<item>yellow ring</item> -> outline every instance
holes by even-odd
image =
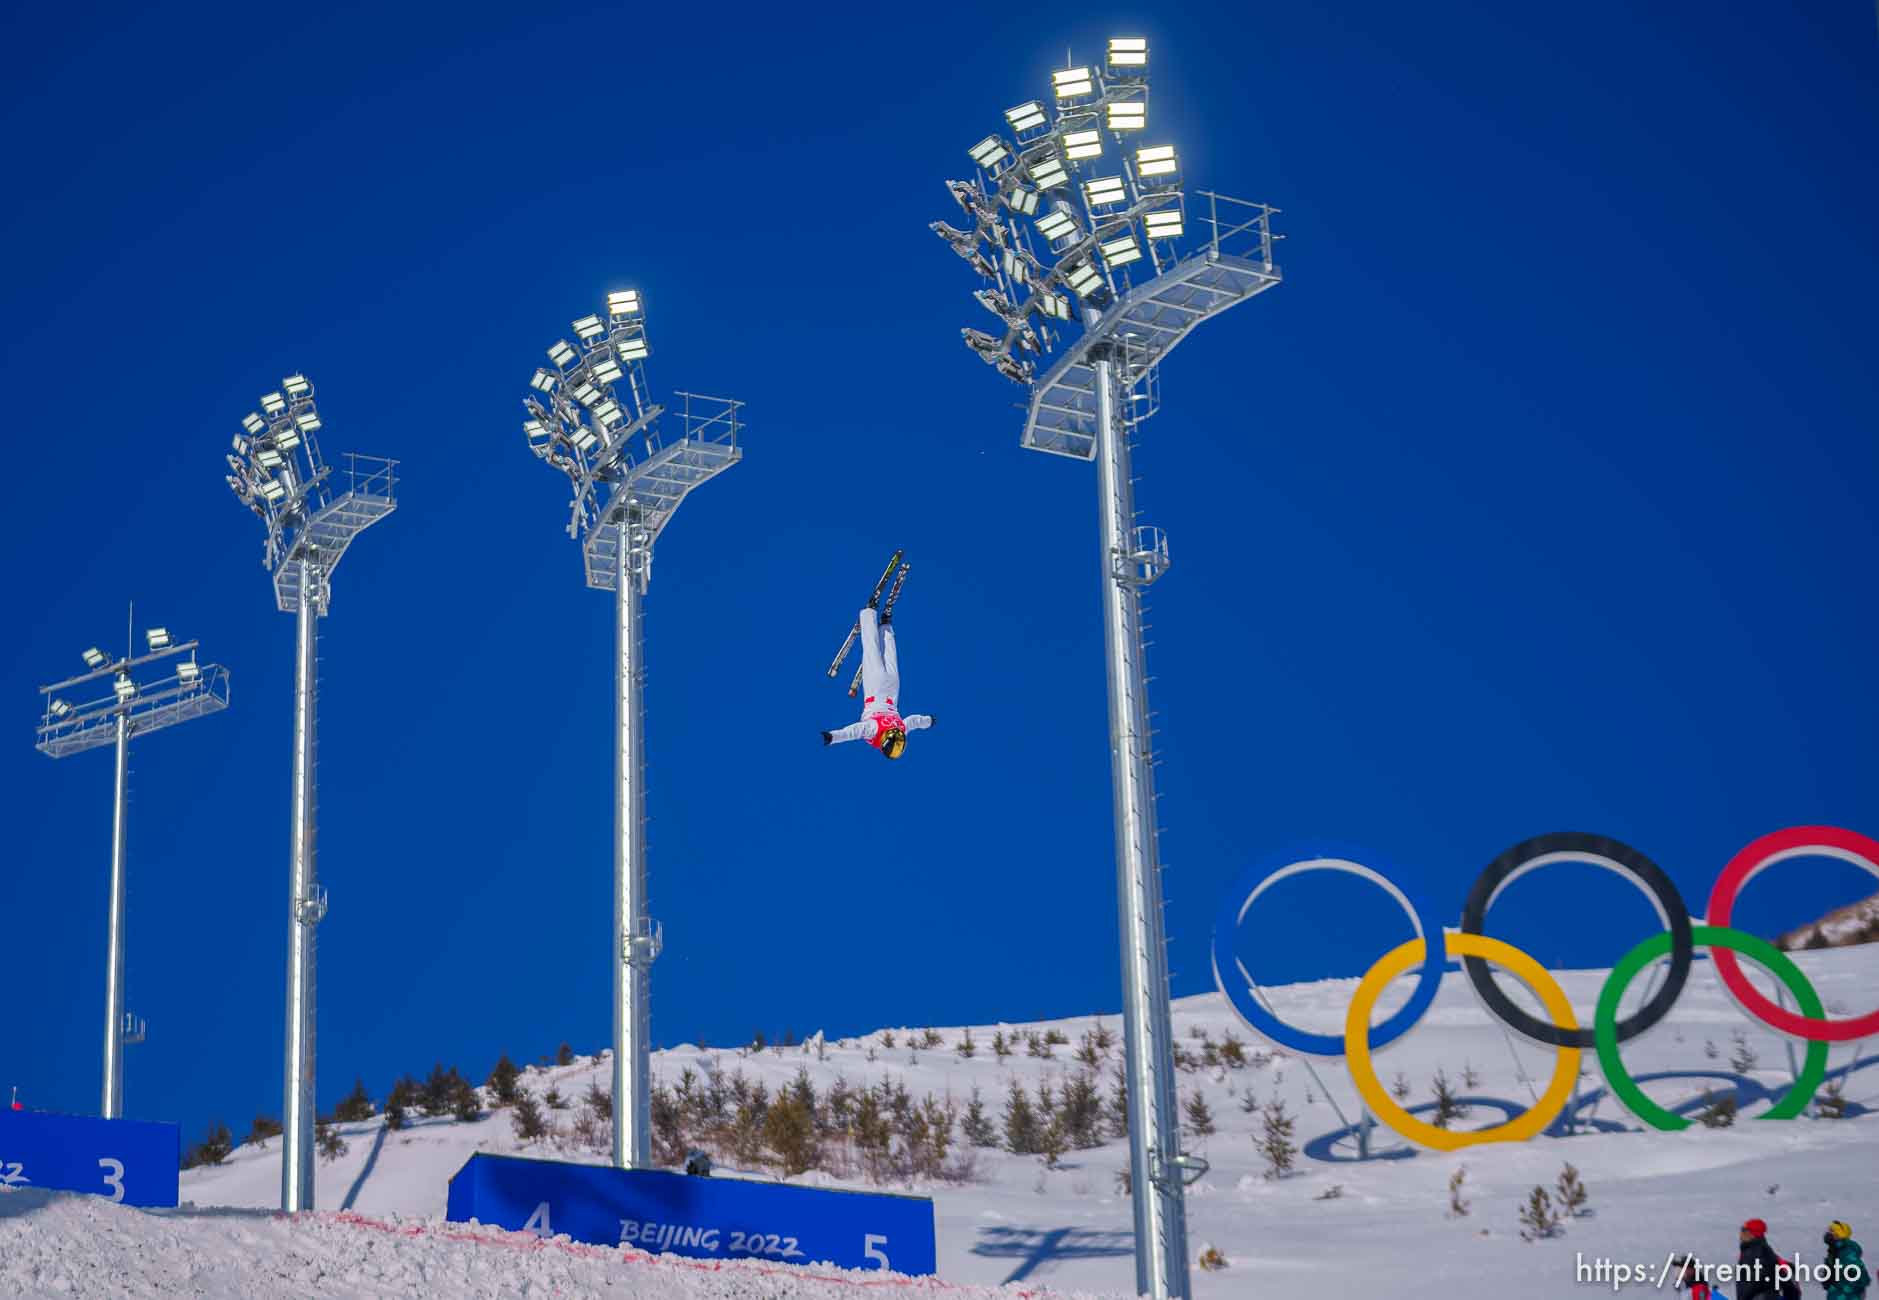
[[[1376,1077],[1368,1041],[1371,1011],[1384,989],[1394,978],[1425,958],[1425,940],[1416,937],[1386,954],[1365,974],[1348,1008],[1344,1038],[1348,1069],[1359,1094],[1379,1120],[1404,1137],[1437,1150],[1453,1150],[1480,1143],[1527,1140],[1540,1133],[1561,1113],[1571,1096],[1580,1069],[1581,1049],[1571,1047],[1559,1048],[1553,1075],[1546,1090],[1533,1106],[1512,1121],[1481,1130],[1451,1131],[1418,1120],[1399,1105]],[[1469,933],[1448,933],[1443,936],[1447,956],[1478,956],[1514,973],[1538,995],[1557,1026],[1569,1030],[1578,1028],[1570,1003],[1556,981],[1534,958],[1502,941]]]

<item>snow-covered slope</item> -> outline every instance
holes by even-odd
[[[1844,906],[1826,914],[1818,920],[1785,933],[1777,940],[1777,946],[1787,950],[1802,949],[1812,946],[1840,947],[1875,941],[1879,936],[1879,892],[1869,897]]]
[[[1661,1262],[1671,1248],[1732,1258],[1735,1224],[1752,1215],[1768,1219],[1777,1248],[1812,1260],[1824,1222],[1838,1217],[1879,1238],[1879,1120],[1879,1048],[1835,1047],[1829,1063],[1850,1102],[1848,1119],[1753,1123],[1765,1100],[1744,1104],[1744,1121],[1731,1128],[1644,1133],[1603,1094],[1592,1054],[1586,1054],[1587,1132],[1446,1154],[1409,1149],[1378,1129],[1371,1159],[1360,1161],[1345,1122],[1356,1117],[1356,1095],[1342,1066],[1279,1055],[1256,1065],[1183,1071],[1182,1097],[1203,1096],[1219,1131],[1187,1141],[1213,1168],[1187,1195],[1192,1246],[1217,1245],[1229,1267],[1196,1275],[1196,1300],[1263,1294],[1500,1300],[1518,1278],[1522,1294],[1572,1294],[1577,1259]],[[421,1119],[393,1134],[378,1120],[341,1126],[350,1150],[318,1169],[318,1204],[383,1221],[401,1216],[407,1237],[330,1213],[307,1225],[236,1214],[147,1216],[92,1201],[36,1203],[25,1213],[0,1200],[0,1280],[9,1294],[56,1294],[50,1260],[79,1250],[73,1241],[122,1242],[122,1273],[187,1294],[427,1295],[448,1294],[791,1295],[849,1294],[860,1275],[790,1287],[773,1274],[756,1290],[690,1291],[696,1270],[589,1255],[584,1248],[520,1249],[501,1234],[467,1234],[441,1223],[447,1179],[477,1149],[600,1160],[575,1142],[520,1144],[505,1110],[473,1123]],[[1127,1165],[1125,1144],[1113,1141],[1044,1169],[1041,1158],[980,1149],[973,1182],[915,1186],[936,1200],[942,1279],[955,1284],[1129,1295],[1133,1283],[1130,1206],[1115,1177]],[[976,1086],[996,1120],[1012,1079],[1030,1091],[1082,1069],[1060,1045],[1051,1059],[991,1054],[994,1025],[973,1026],[974,1057],[957,1055],[962,1029],[941,1029],[942,1049],[909,1050],[909,1028],[848,1042],[750,1053],[683,1046],[658,1053],[654,1071],[670,1084],[682,1069],[740,1071],[776,1091],[805,1069],[818,1090],[896,1078],[910,1091],[966,1099]],[[1426,1102],[1438,1068],[1478,1100],[1463,1128],[1500,1119],[1496,1100],[1519,1109],[1551,1069],[1551,1052],[1509,1038],[1478,1006],[1464,977],[1452,971],[1420,1028],[1377,1059],[1386,1082],[1402,1074],[1413,1106]],[[1689,1076],[1646,1083],[1666,1105],[1741,1081],[1777,1096],[1791,1077],[1787,1043],[1738,1011],[1703,961],[1665,1024],[1623,1050],[1633,1073],[1673,1070]],[[198,1207],[270,1207],[278,1203],[279,1139],[183,1177],[183,1198]],[[1879,1005],[1879,945],[1795,954],[1835,1017]],[[1589,1186],[1591,1215],[1569,1222],[1562,1237],[1530,1244],[1519,1238],[1517,1208],[1535,1184],[1550,1186],[1569,1160]],[[1278,1096],[1297,1116],[1298,1172],[1266,1180],[1242,1100]],[[1312,1029],[1336,1028],[1356,981],[1338,979],[1268,991],[1281,1013]],[[1245,1033],[1217,995],[1178,1001],[1175,1029],[1186,1050]],[[607,1077],[605,1064],[528,1071],[523,1083],[539,1096],[552,1085],[570,1100]],[[1559,980],[1587,1023],[1604,972],[1561,972]],[[213,1259],[256,1284],[251,1290],[211,1290],[192,1272]],[[1003,1029],[1060,1029],[1074,1047],[1098,1021],[1087,1017]],[[1448,1216],[1449,1180],[1462,1167],[1467,1216]]]

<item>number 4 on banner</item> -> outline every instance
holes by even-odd
[[[891,1265],[887,1255],[879,1247],[887,1245],[888,1239],[885,1235],[869,1234],[864,1234],[864,1257],[871,1260],[878,1260],[880,1267],[883,1271],[891,1271]]]
[[[549,1202],[545,1201],[539,1204],[522,1228],[524,1232],[531,1231],[542,1237],[550,1237],[554,1235],[550,1222],[550,1211]]]

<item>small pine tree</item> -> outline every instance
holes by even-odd
[[[1282,1099],[1276,1096],[1263,1110],[1262,1133],[1258,1143],[1258,1148],[1266,1164],[1266,1179],[1271,1180],[1282,1179],[1292,1170],[1298,1149],[1292,1141],[1295,1120],[1287,1114]]]
[[[1719,1058],[1720,1053],[1713,1040],[1706,1039],[1704,1043],[1704,1055],[1707,1059],[1714,1060]]]
[[[1204,1094],[1196,1091],[1188,1100],[1184,1107],[1186,1126],[1195,1136],[1203,1138],[1211,1136],[1216,1130],[1213,1116],[1205,1101]]]
[[[1458,1101],[1445,1071],[1439,1067],[1431,1083],[1435,1104],[1435,1112],[1432,1118],[1434,1126],[1441,1129],[1448,1129],[1454,1121],[1465,1115],[1465,1109]]]
[[[1069,1041],[1066,1034],[1060,1029],[1053,1027],[1045,1031],[1043,1037],[1047,1045],[1054,1046],[1067,1046]]]
[[[1560,1220],[1553,1206],[1551,1198],[1543,1187],[1535,1186],[1519,1213],[1522,1240],[1530,1242],[1556,1235],[1559,1230]]]
[[[1845,1118],[1848,1102],[1844,1094],[1844,1078],[1836,1078],[1825,1086],[1816,1097],[1816,1113],[1821,1118],[1836,1119]]]
[[[1099,1052],[1106,1053],[1116,1044],[1114,1036],[1101,1019],[1097,1019],[1094,1030],[1095,1040]]]
[[[1224,1036],[1219,1048],[1220,1059],[1228,1068],[1236,1070],[1245,1068],[1247,1061],[1242,1042],[1229,1031]]]
[[[253,1120],[249,1132],[244,1140],[247,1145],[264,1145],[267,1139],[280,1135],[283,1131],[282,1124],[268,1116],[257,1114]]]
[[[1132,1195],[1132,1174],[1129,1167],[1125,1166],[1115,1172],[1115,1181],[1119,1194],[1126,1197]]]
[[[1038,1141],[1038,1151],[1044,1158],[1044,1167],[1053,1170],[1069,1146],[1061,1115],[1055,1115],[1044,1125]]]
[[[597,1083],[591,1083],[583,1098],[585,1104],[595,1112],[601,1119],[610,1123],[613,1115],[612,1095],[610,1091],[601,1089]]]
[[[329,1163],[347,1153],[349,1145],[339,1133],[331,1116],[316,1121],[316,1149],[321,1160]]]
[[[1459,1218],[1469,1215],[1470,1203],[1462,1196],[1467,1172],[1465,1166],[1458,1166],[1448,1179],[1449,1203],[1448,1213],[1450,1217]]]
[[[1040,1149],[1041,1127],[1031,1101],[1018,1081],[1014,1079],[1010,1082],[1004,1116],[1005,1149],[1016,1155],[1036,1154]]]
[[[1001,1028],[995,1031],[992,1047],[1000,1065],[1008,1057],[1012,1054],[1011,1044]]]
[[[880,1035],[880,1041],[881,1047],[885,1050],[890,1050],[894,1048],[897,1042],[896,1035],[890,1030],[883,1030]]]
[[[964,1031],[961,1041],[956,1045],[956,1053],[962,1059],[969,1060],[975,1056],[977,1049],[971,1030],[967,1027]]]
[[[1101,1063],[1102,1054],[1095,1046],[1094,1036],[1087,1031],[1082,1037],[1077,1050],[1074,1054],[1076,1061],[1090,1070],[1095,1070]]]
[[[1588,1211],[1589,1194],[1574,1166],[1568,1162],[1564,1165],[1556,1183],[1556,1198],[1563,1217],[1568,1218],[1583,1217]]]
[[[760,1052],[768,1045],[766,1037],[760,1028],[755,1032],[747,1050],[753,1053]]]
[[[1804,946],[1807,950],[1818,950],[1830,948],[1831,943],[1820,929],[1815,928],[1812,932],[1810,937]]]
[[[194,1150],[195,1162],[200,1165],[221,1165],[233,1150],[232,1136],[226,1125],[219,1121],[211,1123],[203,1140]]]
[[[543,1102],[551,1109],[559,1110],[568,1108],[568,1102],[560,1093],[557,1087],[551,1085],[543,1097]]]
[[[459,1075],[455,1079],[452,1087],[450,1108],[453,1118],[461,1122],[470,1122],[480,1119],[483,1113],[479,1093],[475,1086]]]
[[[1112,1071],[1111,1088],[1105,1101],[1104,1115],[1110,1137],[1120,1139],[1129,1136],[1129,1096],[1126,1077],[1122,1064],[1118,1062]]]
[[[943,1045],[943,1038],[936,1029],[929,1027],[923,1030],[919,1040],[919,1047],[928,1050],[937,1050]]]
[[[572,1065],[575,1059],[575,1054],[569,1042],[563,1041],[558,1048],[555,1059],[557,1066],[564,1067]]]
[[[387,1100],[384,1114],[386,1127],[394,1132],[403,1129],[408,1124],[408,1115],[404,1098],[395,1094]]]
[[[356,1077],[354,1088],[337,1106],[334,1113],[338,1121],[355,1122],[370,1119],[376,1111],[361,1078]]]
[[[1462,1075],[1463,1087],[1472,1090],[1480,1086],[1480,1074],[1472,1065],[1470,1061],[1465,1060]]]
[[[497,1106],[512,1106],[517,1102],[520,1072],[506,1052],[501,1055],[491,1071],[486,1084]]]
[[[821,1151],[813,1114],[794,1094],[781,1097],[768,1108],[763,1121],[764,1142],[777,1155],[784,1179],[794,1177],[815,1167],[821,1162]]]
[[[1405,1074],[1399,1070],[1394,1077],[1390,1086],[1391,1093],[1399,1102],[1407,1099],[1411,1090],[1411,1086]]]
[[[517,1099],[513,1105],[512,1124],[515,1135],[520,1141],[527,1142],[538,1140],[547,1133],[547,1126],[539,1104],[531,1093],[524,1089],[519,1091]]]
[[[437,1117],[450,1113],[456,1073],[455,1066],[448,1070],[438,1061],[421,1087],[419,1106],[427,1117]]]
[[[1747,1074],[1757,1066],[1759,1059],[1758,1055],[1749,1045],[1745,1034],[1739,1030],[1732,1035],[1733,1047],[1729,1062],[1731,1070],[1739,1074]]]
[[[962,1132],[968,1144],[974,1147],[995,1147],[999,1145],[999,1136],[995,1126],[986,1115],[980,1091],[975,1085],[971,1093],[962,1124]]]
[[[1720,1094],[1705,1092],[1703,1099],[1703,1105],[1694,1118],[1706,1127],[1716,1128],[1733,1126],[1736,1117],[1737,1103],[1734,1093]]]
[[[1035,1032],[1026,1034],[1026,1047],[1028,1056],[1039,1059],[1050,1059],[1052,1055],[1051,1046],[1042,1036]]]

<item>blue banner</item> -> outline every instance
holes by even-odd
[[[934,1216],[931,1198],[813,1188],[780,1183],[476,1154],[449,1181],[447,1219],[570,1236],[572,1240],[708,1259],[748,1258],[931,1275],[937,1270]]]
[[[178,1202],[181,1139],[179,1126],[173,1124],[57,1114],[46,1112],[0,1110],[0,1184],[94,1193],[129,1205],[174,1207]]]

